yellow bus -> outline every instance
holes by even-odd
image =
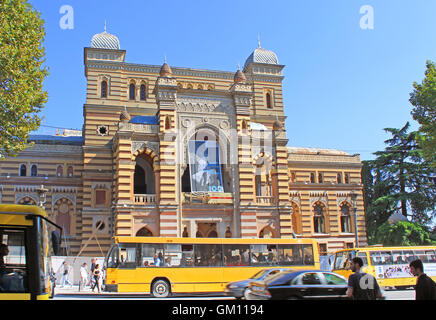
[[[43,300],[48,298],[53,295],[49,275],[51,268],[51,254],[57,254],[60,247],[60,242],[62,229],[48,220],[46,212],[41,207],[26,205],[10,205],[0,204],[0,300]]]
[[[341,274],[347,278],[352,272],[350,268],[350,260],[356,256],[362,258],[364,264],[362,271],[373,275],[381,287],[390,288],[403,288],[412,286],[416,284],[416,279],[410,272],[409,263],[416,259],[421,259],[424,266],[424,272],[434,280],[436,281],[436,246],[393,247],[375,247],[354,248],[336,251],[334,265],[332,271]]]
[[[288,267],[294,269],[320,269],[317,242],[313,239],[251,239],[221,238],[171,238],[149,237],[114,237],[114,244],[106,256],[103,268],[105,272],[104,290],[111,292],[133,292],[150,293],[156,297],[167,297],[171,294],[180,293],[201,293],[224,292],[226,284],[233,281],[247,279],[263,269],[271,267]]]

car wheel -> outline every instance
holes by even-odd
[[[153,297],[160,298],[165,298],[169,296],[170,292],[170,286],[168,282],[164,280],[158,280],[152,284],[152,293]]]

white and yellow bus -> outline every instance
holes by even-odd
[[[233,281],[246,279],[263,269],[273,267],[288,267],[294,269],[320,269],[317,242],[312,239],[261,239],[211,238],[170,238],[148,237],[116,237],[113,245],[105,259],[104,268],[105,273],[104,290],[114,292],[133,292],[150,293],[156,297],[167,297],[171,294],[178,293],[201,293],[224,292],[226,284]]]
[[[347,278],[352,272],[350,268],[350,262],[353,257],[361,257],[364,263],[362,271],[373,275],[381,287],[390,288],[402,288],[412,286],[416,284],[416,279],[410,272],[409,263],[416,259],[422,260],[424,267],[424,272],[434,280],[436,281],[436,246],[413,246],[408,247],[376,247],[354,248],[336,251],[334,265],[332,271],[341,274]]]
[[[59,252],[62,229],[48,220],[45,210],[37,206],[23,205],[10,205],[0,204],[0,243],[1,247],[0,266],[0,300],[43,300],[48,298],[53,295],[49,274],[51,267],[51,256]]]

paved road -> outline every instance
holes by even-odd
[[[94,294],[87,288],[82,292],[78,292],[78,287],[73,287],[71,288],[57,288],[55,298],[52,300],[165,300],[167,299],[154,298],[149,295],[135,294],[126,294],[128,295],[110,293]],[[394,290],[392,291],[385,291],[386,300],[415,300],[415,290]],[[190,296],[182,295],[184,296],[171,297],[170,300],[234,300],[233,298],[224,296]]]

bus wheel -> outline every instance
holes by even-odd
[[[160,298],[165,298],[169,296],[170,292],[170,286],[168,282],[164,280],[158,280],[154,282],[152,286],[152,293],[153,297]]]

